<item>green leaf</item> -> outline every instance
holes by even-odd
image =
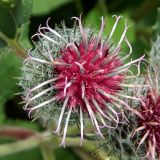
[[[17,88],[16,84],[17,80],[13,77],[18,77],[20,74],[20,69],[21,63],[20,59],[17,58],[15,54],[9,54],[9,52],[12,52],[8,49],[3,49],[5,50],[1,50],[0,52],[6,52],[6,54],[4,55],[1,54],[0,57],[0,78],[1,76],[0,81],[0,97],[4,97],[9,98],[11,97],[14,92],[15,94],[15,92]]]
[[[55,1],[51,0],[33,0],[33,15],[39,15],[46,14],[55,9],[56,9],[62,5],[66,4],[67,3],[73,1],[71,0],[59,0]]]
[[[5,3],[7,2],[3,0],[0,4],[0,32],[1,32],[8,37],[12,39],[14,38],[16,34],[17,28],[20,28],[22,24],[26,23],[28,20],[31,14],[32,10],[32,0],[22,0],[14,1],[14,3]]]
[[[5,54],[0,54],[0,112],[2,111],[3,113],[4,104],[7,100],[13,96],[18,90],[18,88],[16,84],[17,82],[18,81],[14,78],[12,77],[16,77],[20,75],[20,71],[19,67],[21,66],[21,62],[20,59],[17,58],[15,54],[10,54],[11,51],[7,48],[3,49],[1,49],[0,52],[5,52]]]
[[[29,39],[28,32],[29,32],[29,28],[28,25],[29,27],[29,22],[28,22],[24,24],[23,24],[21,28],[21,33],[18,40],[19,41],[19,45],[20,43],[25,49],[29,49],[32,48],[32,45]]]
[[[16,5],[12,10],[13,15],[15,18],[16,22],[19,28],[22,24],[23,24],[27,22],[32,12],[32,0],[19,0]]]
[[[10,12],[7,8],[0,4],[0,32],[1,32],[6,35],[6,36],[10,38],[14,38],[16,33],[16,24],[14,20],[14,18],[11,12],[11,10]]]

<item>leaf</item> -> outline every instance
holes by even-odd
[[[10,38],[14,38],[16,33],[16,24],[14,20],[14,18],[11,12],[11,10],[10,12],[7,8],[0,4],[0,32],[1,32],[6,35],[6,36]]]
[[[32,1],[30,0],[18,0],[20,1],[15,1],[15,3],[10,3],[13,5],[10,5],[5,3],[6,1],[1,2],[0,5],[0,32],[1,32],[8,37],[12,39],[14,38],[16,34],[17,28],[20,28],[22,24],[26,23],[28,20],[31,14],[32,10]]]
[[[16,84],[17,80],[14,78],[12,77],[16,77],[20,75],[20,71],[19,67],[21,66],[21,62],[20,59],[17,58],[15,54],[10,54],[11,51],[7,48],[3,49],[1,49],[0,52],[5,52],[5,54],[0,54],[0,111],[2,111],[3,113],[4,104],[7,100],[13,96],[18,90],[18,88]]]
[[[62,5],[63,5],[69,2],[74,1],[72,0],[59,0],[55,1],[51,0],[33,0],[33,15],[38,15],[47,14],[51,11],[55,9],[56,9]]]
[[[17,1],[17,2],[16,6],[12,9],[12,13],[15,19],[18,26],[19,27],[23,24],[27,22],[32,12],[32,0],[21,0]]]
[[[20,43],[25,49],[29,49],[32,48],[32,45],[29,39],[28,32],[29,32],[29,28],[28,25],[29,27],[29,22],[28,22],[24,24],[23,24],[21,28],[21,33],[18,40],[19,41],[19,45]]]

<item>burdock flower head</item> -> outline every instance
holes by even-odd
[[[38,32],[33,37],[38,37],[39,41],[35,42],[35,48],[30,50],[28,54],[29,57],[25,60],[23,68],[23,75],[20,84],[22,86],[25,104],[24,109],[29,111],[29,116],[36,118],[40,118],[46,121],[54,119],[57,125],[54,132],[58,134],[63,134],[62,142],[61,145],[65,146],[65,139],[69,123],[78,124],[81,136],[81,144],[83,139],[85,125],[89,119],[95,129],[97,134],[103,137],[101,130],[101,128],[106,127],[113,129],[116,128],[119,122],[119,116],[122,110],[126,108],[131,111],[134,111],[130,107],[121,97],[137,99],[135,97],[131,97],[121,93],[123,91],[123,87],[134,87],[133,85],[126,82],[127,79],[132,78],[138,75],[133,75],[129,69],[133,65],[139,69],[139,63],[144,57],[125,63],[124,62],[130,55],[132,51],[132,48],[126,36],[126,34],[128,27],[127,23],[124,24],[124,30],[119,40],[116,44],[111,40],[121,16],[114,16],[116,20],[110,32],[107,36],[103,35],[105,24],[103,17],[101,19],[101,27],[98,33],[95,32],[90,28],[82,26],[81,15],[80,18],[74,17],[78,24],[77,26],[71,29],[62,24],[62,28],[56,28],[54,29],[50,28],[47,21],[46,27],[39,27]],[[122,50],[121,44],[125,42],[129,49],[128,54],[127,52],[123,58],[119,57]]]
[[[145,97],[143,97],[141,103],[139,111],[142,116],[141,119],[139,116],[138,121],[138,128],[134,131],[134,135],[136,132],[140,134],[139,135],[140,139],[138,145],[138,149],[143,143],[144,145],[145,143],[147,152],[146,153],[146,157],[150,160],[154,160],[158,158],[158,156],[160,160],[160,98],[158,82],[158,68],[154,68],[149,67],[148,70],[148,74],[147,81],[148,87],[147,92]],[[153,74],[150,73],[154,73],[154,77]],[[150,70],[155,70],[153,71]]]
[[[134,134],[138,133],[139,134],[139,138],[138,149],[143,143],[143,147],[145,143],[146,149],[146,155],[147,159],[151,160],[160,159],[160,98],[158,80],[159,82],[158,69],[157,67],[153,68],[154,67],[148,67],[148,72],[147,81],[146,83],[148,84],[146,96],[142,97],[141,105],[140,106],[139,111],[142,116],[141,119],[139,116],[138,121],[138,126],[136,130],[135,128]]]
[[[146,155],[147,159],[151,160],[155,160],[156,159],[160,160],[160,92],[160,87],[159,83],[160,79],[160,51],[160,36],[158,35],[156,39],[152,42],[152,47],[150,52],[149,53],[149,64],[147,68],[147,74],[146,83],[148,86],[141,95],[141,104],[138,108],[139,112],[142,116],[141,118],[139,117],[136,119],[138,120],[137,125],[137,129],[135,129],[134,134],[137,134],[139,139],[138,144],[138,150],[140,150],[145,148],[146,150]]]

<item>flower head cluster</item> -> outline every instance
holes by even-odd
[[[36,33],[33,37],[38,36],[39,41],[35,43],[35,48],[28,52],[29,57],[25,60],[23,69],[24,71],[20,84],[24,90],[24,99],[26,103],[24,108],[29,111],[29,116],[37,118],[37,117],[47,121],[53,118],[56,122],[57,126],[54,132],[58,134],[63,134],[62,142],[61,145],[65,146],[65,139],[69,123],[76,121],[78,121],[81,137],[81,144],[83,139],[85,125],[86,121],[83,119],[90,119],[91,122],[95,129],[97,134],[103,137],[101,130],[101,128],[105,127],[113,129],[116,128],[119,122],[119,116],[124,108],[134,111],[123,99],[125,98],[129,98],[138,100],[138,98],[126,95],[122,93],[124,87],[136,87],[131,84],[128,84],[127,80],[140,74],[133,75],[129,69],[132,65],[136,66],[139,72],[139,63],[143,58],[143,57],[127,63],[124,61],[132,54],[132,48],[126,36],[126,34],[128,27],[126,21],[125,24],[124,30],[118,42],[115,45],[111,40],[119,21],[123,17],[119,16],[115,16],[116,20],[109,34],[103,39],[103,32],[105,25],[103,16],[101,20],[101,27],[99,33],[93,32],[91,28],[84,27],[81,22],[81,18],[74,17],[78,24],[75,28],[71,29],[68,28],[63,24],[61,29],[57,28],[53,29],[49,27],[48,22],[46,27],[39,27],[38,33]],[[120,56],[122,43],[126,43],[130,51],[122,58]],[[73,120],[75,116],[77,119]]]

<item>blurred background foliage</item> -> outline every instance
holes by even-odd
[[[100,26],[100,17],[104,16],[106,20],[106,24],[105,33],[108,33],[114,22],[112,15],[123,15],[131,26],[129,29],[127,36],[131,43],[133,48],[133,53],[132,57],[136,58],[150,50],[152,37],[155,35],[155,29],[160,33],[160,14],[159,19],[155,24],[157,17],[157,9],[160,5],[160,0],[133,0],[135,1],[124,0],[55,0],[0,0],[0,125],[20,126],[26,128],[37,131],[41,131],[44,130],[39,123],[31,123],[23,109],[21,104],[18,103],[22,101],[20,95],[14,95],[21,89],[15,84],[19,81],[13,77],[21,76],[21,70],[20,70],[22,63],[21,59],[16,56],[13,52],[21,53],[24,47],[26,50],[32,47],[32,43],[30,38],[37,30],[40,24],[45,25],[47,19],[51,16],[50,24],[53,28],[56,24],[60,24],[63,19],[68,27],[72,27],[73,21],[70,17],[78,16],[82,13],[84,23],[98,30]],[[57,160],[76,160],[80,159],[89,160],[89,156],[81,154],[83,149],[71,148],[64,149],[61,148],[54,150],[54,152]],[[39,149],[33,149],[26,152],[22,152],[11,156],[0,157],[0,160],[41,160],[42,158]],[[114,41],[118,40],[124,28],[124,20],[118,26],[114,35]],[[2,137],[0,131],[0,143],[2,144],[13,141],[16,139]],[[22,46],[20,48],[18,44]]]

